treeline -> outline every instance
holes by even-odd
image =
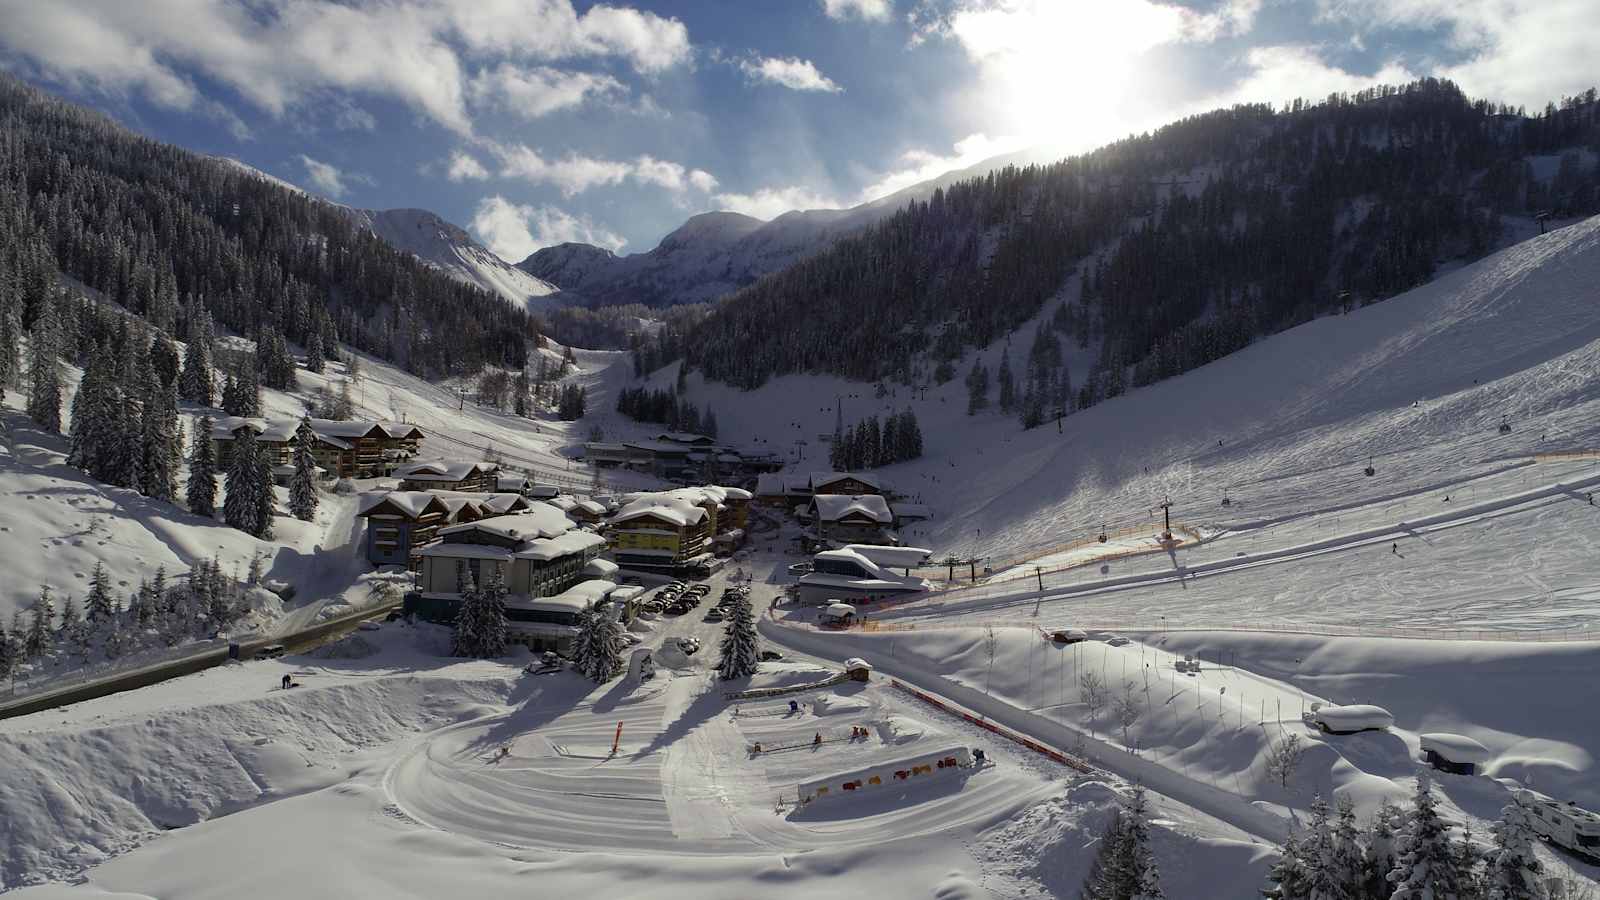
[[[836,471],[857,471],[919,458],[923,455],[923,437],[914,412],[909,409],[889,415],[881,422],[877,416],[867,417],[835,434],[830,447],[830,466]]]
[[[1020,391],[1011,366],[1009,347],[1003,351],[995,379],[998,385],[998,404],[1001,412],[1018,415],[1024,430],[1036,427],[1048,419],[1059,419],[1072,411],[1076,405],[1087,405],[1089,397],[1075,398],[1058,331],[1064,329],[1062,316],[1058,315],[1051,322],[1037,330],[1029,353]],[[979,358],[974,361],[965,381],[968,392],[967,415],[973,415],[989,407],[990,372]],[[936,381],[948,381],[950,374],[936,373]]]
[[[70,595],[59,601],[47,585],[25,615],[20,608],[12,614],[9,630],[0,626],[0,678],[10,677],[22,666],[72,660],[84,665],[97,659],[112,660],[149,647],[174,646],[189,640],[209,638],[236,621],[245,611],[240,582],[224,574],[218,560],[200,561],[186,577],[171,580],[163,567],[142,580],[137,590],[124,600],[118,597],[102,564],[96,563],[82,606]]]
[[[718,437],[719,426],[714,412],[708,408],[702,412],[695,404],[681,399],[674,390],[662,389],[652,390],[643,386],[619,390],[616,408],[618,412],[636,421],[660,424],[667,430],[700,434],[714,438]]]
[[[352,221],[346,210],[272,183],[235,165],[137,136],[98,114],[67,103],[0,73],[0,245],[23,246],[32,266],[46,260],[85,286],[145,318],[153,328],[176,338],[191,333],[196,315],[207,312],[220,326],[270,344],[279,337],[316,351],[313,359],[325,358],[339,342],[356,347],[426,378],[476,371],[488,364],[520,369],[540,331],[528,314],[494,295],[456,281],[392,247]],[[20,323],[28,331],[39,309],[36,284],[27,290]],[[265,372],[269,387],[286,371],[280,367]]]
[[[1007,334],[1043,310],[1062,336],[1099,352],[1071,395],[1074,405],[1087,406],[1141,384],[1186,371],[1316,315],[1379,300],[1431,279],[1440,259],[1481,257],[1501,241],[1504,216],[1578,216],[1600,212],[1600,172],[1578,150],[1600,144],[1594,91],[1553,104],[1534,117],[1467,97],[1451,82],[1429,79],[1275,110],[1271,105],[1243,105],[1194,117],[1051,165],[1004,169],[949,186],[815,255],[728,297],[682,343],[689,364],[716,380],[751,389],[776,375],[805,372],[918,385],[954,377],[948,363]],[[1553,178],[1536,179],[1529,157],[1563,152]],[[1038,395],[1061,394],[1053,384]]]
[[[635,302],[623,305],[594,307],[580,306],[553,306],[535,313],[541,332],[559,343],[593,349],[635,350],[636,369],[648,365],[642,372],[652,371],[680,356],[682,335],[709,311],[709,305],[701,303],[655,309]]]

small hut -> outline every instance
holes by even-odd
[[[1489,761],[1491,754],[1487,748],[1476,740],[1459,734],[1443,733],[1429,733],[1420,736],[1420,746],[1425,760],[1436,769],[1454,774],[1473,775],[1477,773],[1477,767]]]
[[[858,657],[853,657],[845,661],[845,671],[852,681],[868,682],[873,667],[867,661]]]

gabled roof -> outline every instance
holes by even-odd
[[[440,497],[428,492],[412,491],[394,491],[386,493],[370,494],[364,496],[357,517],[364,517],[376,514],[399,514],[415,520],[429,511],[444,514],[449,514],[449,508]]]
[[[221,416],[213,420],[211,437],[218,440],[231,440],[238,429],[249,427],[257,436],[258,440],[277,442],[285,442],[293,439],[299,426],[299,419],[284,419],[270,420],[258,417]]]
[[[574,530],[552,538],[535,540],[516,552],[516,557],[547,561],[560,557],[579,554],[591,548],[605,545],[605,539],[592,532]]]
[[[681,527],[702,521],[708,515],[704,509],[689,503],[680,501],[676,502],[664,499],[642,499],[629,502],[612,519],[613,523],[620,524],[646,517],[654,517]]]
[[[437,461],[412,464],[396,469],[395,476],[407,480],[457,482],[487,472],[498,471],[498,465],[486,462]]]
[[[875,476],[863,473],[843,472],[812,472],[809,484],[814,491],[845,479],[853,479],[876,489],[882,490],[881,481]]]
[[[440,530],[439,535],[444,536],[475,529],[507,538],[529,541],[560,536],[572,530],[576,526],[563,512],[542,502],[530,502],[526,511],[476,522],[448,527]]]
[[[386,422],[380,421],[377,425],[392,439],[425,439],[426,435],[421,429],[414,425],[407,423]]]
[[[389,436],[377,422],[369,421],[349,421],[322,419],[310,419],[313,430],[319,434],[348,439],[370,437],[380,438]]]
[[[656,436],[656,440],[684,444],[710,445],[715,443],[715,439],[703,434],[684,432],[664,432]]]
[[[825,522],[836,522],[850,516],[862,516],[881,524],[889,524],[893,522],[893,516],[887,503],[881,495],[867,494],[857,496],[820,494],[812,498],[818,520]]]

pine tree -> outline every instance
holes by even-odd
[[[254,536],[264,540],[271,540],[274,535],[274,518],[276,514],[275,502],[276,498],[271,460],[267,454],[261,453],[258,448],[256,472],[257,484],[255,495],[257,502],[256,520],[259,527]]]
[[[1273,900],[1304,900],[1308,895],[1309,880],[1306,866],[1303,842],[1305,835],[1297,832],[1291,832],[1286,839],[1281,854],[1269,870],[1267,876],[1270,886],[1262,891],[1263,897]]]
[[[54,603],[49,586],[45,585],[41,588],[41,592],[33,607],[29,625],[24,642],[24,653],[27,658],[36,658],[43,654],[49,646],[54,622]]]
[[[1460,896],[1463,885],[1459,881],[1456,853],[1445,825],[1439,816],[1428,776],[1418,776],[1413,808],[1408,812],[1405,830],[1400,841],[1396,866],[1390,873],[1389,881],[1395,888],[1390,900],[1454,900]]]
[[[241,426],[233,432],[226,484],[226,492],[223,508],[224,521],[230,526],[253,535],[258,534],[261,529],[259,514],[261,508],[258,448],[254,429],[248,426]]]
[[[575,661],[581,673],[598,683],[602,683],[612,678],[621,671],[622,665],[621,653],[623,642],[620,623],[612,617],[608,609],[590,607],[580,619],[580,631],[575,640],[582,650],[575,650]]]
[[[989,375],[988,370],[983,365],[981,360],[976,358],[965,382],[968,389],[968,399],[967,414],[971,416],[988,407]]]
[[[1123,900],[1126,896],[1116,870],[1117,857],[1124,839],[1124,830],[1121,811],[1116,809],[1105,831],[1098,840],[1098,849],[1080,893],[1080,900]]]
[[[593,620],[596,614],[592,606],[587,606],[577,613],[577,633],[573,640],[571,647],[572,668],[587,678],[590,670],[590,647],[594,625]]]
[[[507,635],[504,614],[506,588],[498,566],[494,566],[481,588],[472,579],[469,573],[457,613],[452,651],[454,655],[475,658],[496,658],[504,654],[507,646]]]
[[[1485,900],[1544,900],[1549,896],[1543,877],[1543,867],[1534,850],[1534,836],[1527,817],[1527,810],[1514,799],[1503,808],[1500,819],[1493,825],[1494,847],[1485,860]]]
[[[303,419],[296,433],[294,468],[294,473],[291,479],[289,505],[292,515],[303,521],[310,521],[314,518],[319,501],[316,477],[316,463],[312,448],[316,439],[308,419]]]
[[[159,377],[152,377],[148,384],[142,415],[143,434],[142,439],[143,464],[142,469],[142,493],[156,499],[172,502],[176,499],[177,470],[182,460],[181,445],[175,387],[163,383]]]
[[[21,330],[19,312],[16,306],[16,292],[0,280],[0,400],[4,399],[6,386],[15,383],[20,369],[19,340]],[[0,278],[3,278],[3,268],[0,268]]]
[[[1326,801],[1318,794],[1313,797],[1311,808],[1311,818],[1304,837],[1303,852],[1307,883],[1306,900],[1352,900],[1351,886],[1343,881],[1339,869],[1337,845]]]
[[[1403,819],[1402,812],[1386,797],[1381,801],[1366,835],[1366,850],[1363,860],[1363,874],[1364,896],[1370,898],[1387,898],[1394,890],[1387,877],[1397,864],[1398,845]]]
[[[90,622],[98,623],[113,618],[115,613],[109,577],[100,561],[97,561],[91,576],[90,589],[85,601],[86,617]]]
[[[999,388],[998,404],[1001,412],[1007,414],[1012,413],[1016,405],[1016,387],[1009,359],[1009,352],[1007,348],[1003,353],[997,376]]]
[[[722,680],[730,680],[747,677],[757,672],[759,659],[753,609],[747,596],[739,596],[731,605],[720,648],[721,657],[717,667]]]
[[[306,368],[309,372],[319,374],[323,373],[325,369],[325,359],[321,334],[316,331],[312,331],[306,343]]]
[[[179,379],[179,393],[182,398],[206,407],[213,406],[214,392],[212,380],[210,343],[211,337],[209,322],[203,322],[195,331],[185,349],[182,370]]]
[[[210,416],[203,416],[194,430],[186,494],[186,505],[191,513],[209,518],[215,515],[216,488],[215,477],[215,447],[211,436],[213,421]]]
[[[34,322],[29,344],[29,377],[30,387],[26,413],[34,423],[47,432],[59,433],[61,428],[61,397],[60,332],[56,305],[51,297],[45,299]]]
[[[902,428],[906,443],[905,459],[917,459],[922,457],[924,448],[923,437],[918,421],[913,410],[907,409],[904,414],[905,418]]]
[[[1119,810],[1101,841],[1101,846],[1080,895],[1085,900],[1161,900],[1165,895],[1160,883],[1160,875],[1149,846],[1148,821],[1148,802],[1144,787],[1136,784],[1124,808]]]
[[[90,464],[96,455],[97,425],[96,419],[102,387],[102,378],[104,354],[101,345],[97,344],[92,349],[70,409],[68,464],[98,477]]]
[[[10,678],[17,662],[18,650],[13,636],[0,626],[0,679]],[[0,314],[3,314],[3,309],[0,309]]]
[[[1348,796],[1340,795],[1336,803],[1337,814],[1333,827],[1333,856],[1332,869],[1335,879],[1345,887],[1346,894],[1353,900],[1364,898],[1364,849],[1353,802]]]

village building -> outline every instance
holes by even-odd
[[[613,558],[622,566],[630,568],[672,569],[696,565],[709,559],[708,545],[713,535],[713,518],[704,507],[668,493],[639,495],[625,504],[609,521]]]
[[[817,538],[822,541],[844,544],[898,544],[898,535],[893,531],[894,517],[883,496],[875,494],[845,495],[821,494],[813,497],[810,512]]]
[[[557,596],[585,580],[589,562],[596,560],[606,541],[594,533],[574,529],[571,521],[556,508],[537,502],[527,512],[441,528],[437,540],[416,552],[422,560],[418,581],[418,594],[409,609],[431,621],[452,623],[467,584],[482,585],[497,570],[506,583],[508,607],[515,603],[530,603],[538,599]]]
[[[505,605],[508,638],[536,650],[551,650],[569,656],[580,628],[580,617],[585,609],[593,608],[596,613],[609,616],[618,621],[630,622],[635,614],[635,604],[644,591],[638,586],[620,586],[608,578],[594,577],[581,581],[560,592],[550,596],[509,598]]]
[[[314,437],[312,452],[318,466],[331,477],[381,477],[391,472],[398,463],[414,455],[424,437],[422,430],[408,424],[308,419]],[[232,443],[239,427],[250,427],[256,434],[258,444],[274,467],[292,465],[297,432],[302,420],[291,418],[274,419],[231,417],[226,416],[214,420],[211,436],[219,466],[225,466],[231,455]]]
[[[811,495],[861,495],[865,494],[880,495],[886,494],[883,484],[877,477],[863,473],[815,472],[810,475],[809,486]]]
[[[796,600],[805,605],[825,605],[837,602],[853,603],[885,600],[927,591],[927,583],[919,577],[896,574],[891,567],[909,569],[923,564],[932,551],[920,548],[851,545],[840,549],[818,552],[813,558],[812,571],[801,577],[794,588]]]
[[[400,468],[394,474],[401,479],[401,490],[444,490],[462,492],[494,492],[498,486],[498,465],[487,462],[440,462],[413,463]]]
[[[367,520],[365,545],[367,559],[375,565],[404,565],[415,569],[421,560],[413,552],[434,539],[440,527],[529,511],[532,503],[521,496],[493,494],[464,494],[444,492],[394,491],[367,495],[355,515]]]

